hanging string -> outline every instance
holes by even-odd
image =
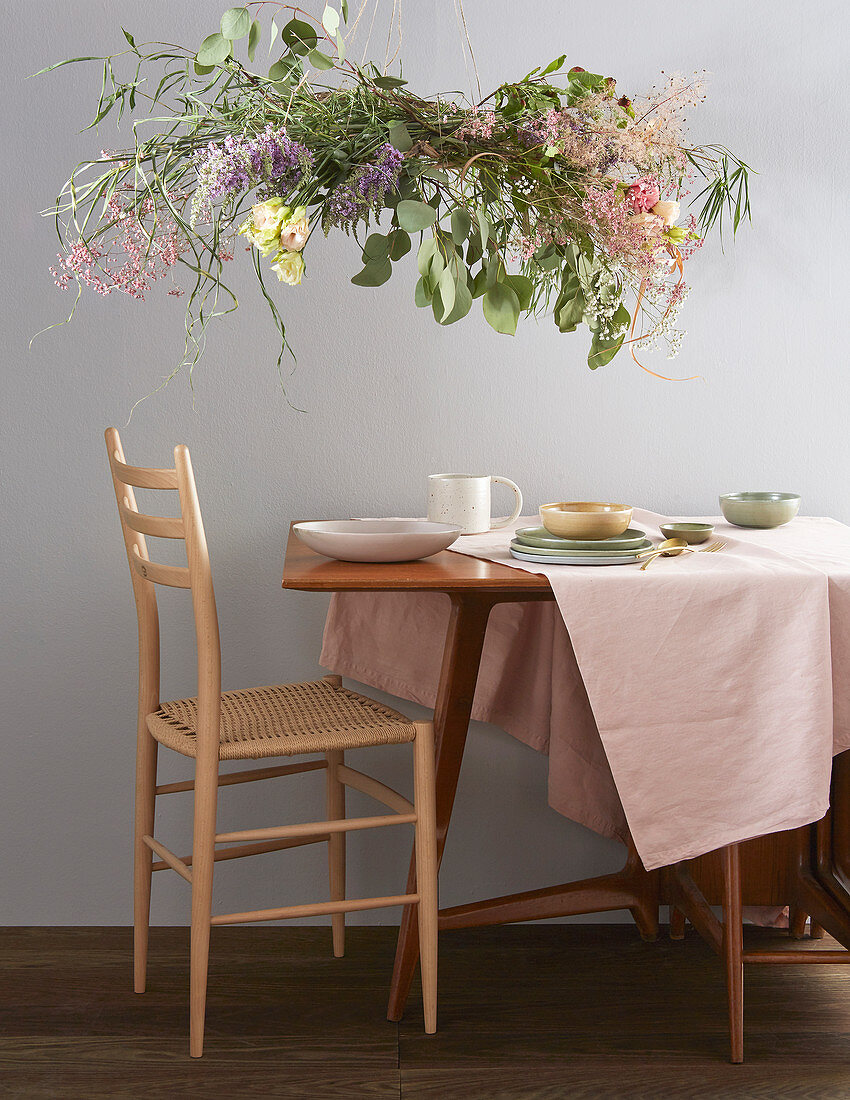
[[[385,75],[389,66],[397,58],[401,48],[401,23],[400,0],[393,0],[393,7],[388,28],[383,71]],[[396,49],[392,57],[389,57],[393,28],[398,18],[398,33]]]
[[[459,32],[461,36],[461,43],[464,59],[464,64],[472,98],[472,85],[467,60],[467,49],[474,69],[479,101],[482,97],[481,85],[474,53],[469,34],[463,6],[463,0],[454,0],[455,14]]]
[[[375,0],[371,21],[367,38],[364,47],[363,54],[361,58],[361,65],[365,65],[367,58],[368,49],[371,38],[377,12],[379,6],[380,0]]]
[[[349,28],[345,36],[346,44],[350,47],[352,46],[357,33],[358,25],[369,0],[362,0],[354,22]]]

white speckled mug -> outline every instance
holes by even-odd
[[[428,475],[428,520],[459,526],[462,534],[479,533],[506,526],[518,517],[522,509],[522,493],[514,482],[504,477],[491,475],[473,475],[452,473]],[[491,487],[493,483],[503,484],[512,489],[516,496],[516,504],[512,515],[491,521]]]

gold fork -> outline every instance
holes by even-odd
[[[723,540],[719,540],[702,549],[698,552],[707,553],[716,553],[722,551],[725,547],[726,544]]]

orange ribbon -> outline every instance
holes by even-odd
[[[638,315],[646,284],[646,279],[643,279],[639,287],[637,300],[629,334],[629,340],[625,342],[631,345],[645,338],[647,334],[643,333],[640,337],[634,338],[634,332]],[[644,371],[657,378],[668,381],[687,381],[701,379],[700,375],[691,376],[686,378],[674,378],[663,375],[648,368],[639,361],[633,346],[629,349],[634,362]],[[681,285],[684,279],[683,263],[680,251],[674,246],[668,245],[667,250],[674,260],[679,272],[679,278],[676,285],[676,289]],[[667,317],[672,306],[668,306],[658,325]]]

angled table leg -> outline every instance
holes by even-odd
[[[463,592],[450,594],[451,608],[434,716],[436,743],[436,816],[438,861],[442,858],[462,761],[489,613],[495,603],[501,602],[497,594]],[[388,1007],[388,1020],[397,1021],[401,1019],[418,958],[417,917],[415,906],[406,906],[402,915]],[[411,857],[407,892],[415,892],[415,858]]]
[[[658,931],[659,873],[645,871],[633,843],[628,839],[626,864],[619,872],[559,885],[465,904],[440,911],[439,928],[443,930],[485,926],[574,915],[629,909],[643,939],[650,942],[656,939]]]

